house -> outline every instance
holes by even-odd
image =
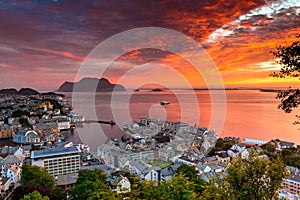
[[[11,178],[2,177],[2,174],[0,177],[0,186],[1,190],[0,194],[4,193],[5,192],[9,189],[9,187],[11,184]]]
[[[192,161],[187,158],[189,157],[183,156],[176,158],[174,160],[175,165],[176,163],[185,164],[191,166],[196,166],[198,161]]]
[[[124,173],[118,171],[111,174],[111,178],[110,176],[108,183],[109,182],[110,189],[117,192],[118,193],[126,193],[131,191],[131,186],[130,182],[127,177],[126,177]]]
[[[32,146],[30,145],[23,145],[21,146],[20,147],[20,148],[25,158],[30,158],[31,154],[31,152]]]
[[[19,151],[17,151],[17,152],[11,155],[6,156],[5,158],[0,161],[1,171],[3,178],[10,178],[10,182],[13,183],[15,183],[19,181],[20,180],[22,163],[23,163],[23,157],[21,156]]]
[[[129,169],[129,171],[130,173],[138,176],[142,178],[140,179],[144,179],[143,175],[143,171],[146,170],[146,169],[151,167],[151,166],[147,164],[140,160],[135,160],[133,161],[128,161],[125,165],[124,167]]]
[[[297,145],[295,143],[286,141],[282,141],[278,139],[275,140],[275,141],[277,144],[277,148],[275,149],[280,150],[287,148],[297,148]]]
[[[220,163],[218,164],[223,163],[230,162],[231,158],[227,153],[227,151],[217,151],[219,152],[215,152],[215,156],[217,160],[217,163]]]
[[[200,173],[201,174],[203,173],[214,172],[218,173],[224,171],[223,167],[218,165],[219,164],[213,163],[207,163],[199,162],[196,167],[196,168]]]
[[[20,166],[16,165],[11,165],[7,170],[6,174],[6,178],[10,178],[11,179],[11,183],[14,184],[18,182],[20,180],[21,176],[21,171],[22,171]]]
[[[138,176],[140,180],[159,181],[160,179],[160,172],[161,168],[159,167],[151,167],[151,165],[149,165],[140,160],[136,160],[132,161],[128,161],[125,165],[125,168],[127,168],[131,174],[137,175]]]
[[[164,160],[164,161],[168,161],[176,155],[176,154],[173,148],[169,146],[164,146],[163,148],[159,148],[158,151],[158,158],[160,158]]]
[[[216,185],[218,184],[217,181],[218,180],[222,180],[225,176],[225,172],[217,172],[219,173],[211,171],[210,172],[204,173],[203,172],[200,176],[200,180],[201,179],[209,183],[212,183]]]
[[[147,168],[142,172],[142,176],[140,177],[144,177],[145,180],[152,181],[156,181],[156,182],[161,180],[161,178],[160,174],[161,168],[159,167],[150,167],[152,168]]]
[[[244,144],[240,143],[233,145],[228,151],[227,149],[227,153],[230,157],[234,158],[237,157],[240,153],[246,149],[246,146]]]
[[[41,142],[41,137],[38,133],[33,130],[27,130],[23,129],[25,130],[20,130],[16,131],[13,135],[13,142],[21,144],[36,144]]]
[[[172,166],[171,166],[161,169],[160,173],[161,177],[161,181],[167,180],[171,180],[175,175],[176,171]]]
[[[14,129],[13,127],[5,124],[3,125],[4,124],[0,125],[0,139],[6,139],[11,138],[13,133]]]
[[[224,140],[226,142],[233,142],[237,144],[238,143],[240,143],[240,138],[232,137],[225,137]]]
[[[68,174],[62,174],[58,175],[55,177],[56,183],[57,186],[67,191],[69,191],[73,189],[75,187],[75,183],[76,183],[78,177],[78,173],[72,173]]]

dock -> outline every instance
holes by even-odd
[[[112,126],[115,125],[115,121],[112,120],[110,121],[94,120],[84,120],[86,121],[76,122],[79,123],[97,123],[104,124],[108,124]]]

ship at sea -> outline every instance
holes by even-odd
[[[166,101],[161,101],[160,104],[163,105],[167,105],[171,103],[167,101]]]

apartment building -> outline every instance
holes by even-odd
[[[32,151],[31,153],[32,165],[36,165],[37,166],[46,168],[50,175],[54,177],[61,175],[73,173],[77,173],[80,169],[80,154],[81,150],[76,146],[72,146],[66,148],[64,147],[48,149],[44,150]]]

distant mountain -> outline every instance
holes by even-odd
[[[73,90],[79,92],[94,92],[96,85],[96,91],[99,92],[109,92],[114,90],[117,91],[126,91],[125,87],[119,84],[114,84],[110,83],[107,79],[103,78],[99,79],[95,78],[84,78],[77,82],[69,82],[67,81],[62,84],[58,89],[57,91],[60,92],[73,92]]]
[[[0,90],[0,94],[11,95],[15,94],[24,95],[36,95],[40,94],[40,93],[33,89],[29,88],[23,88],[18,91],[16,89],[12,88],[8,89],[2,89]]]
[[[8,88],[10,89],[2,89],[0,90],[0,94],[16,94],[19,92],[17,90],[13,88]]]
[[[21,88],[18,92],[18,94],[23,95],[39,95],[40,93],[33,89],[29,88]]]
[[[163,91],[163,90],[159,88],[152,89],[153,92],[159,92]]]

